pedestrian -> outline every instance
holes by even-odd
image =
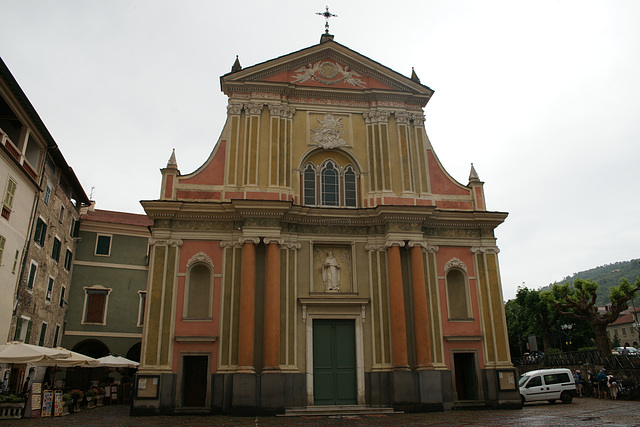
[[[30,378],[31,377],[27,376],[23,385],[22,390],[22,394],[25,396],[27,396],[29,392],[30,388]]]
[[[596,375],[590,370],[588,370],[588,376],[587,376],[590,386],[592,394],[592,396],[597,398],[598,397],[597,386]]]
[[[579,369],[575,371],[574,375],[574,379],[576,387],[576,390],[578,394],[582,399],[583,395],[583,391],[582,386],[583,381],[582,379],[581,372]]]
[[[618,386],[618,382],[616,378],[612,375],[607,376],[608,381],[609,389],[611,395],[611,399],[613,400],[617,400]]]
[[[598,397],[606,399],[607,398],[608,388],[608,379],[604,369],[602,369],[598,374],[596,377],[596,381],[598,384]]]

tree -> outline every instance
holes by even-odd
[[[554,284],[551,291],[542,291],[541,298],[554,307],[558,313],[577,319],[589,322],[593,327],[595,335],[597,349],[610,353],[610,345],[606,333],[606,327],[617,320],[621,312],[627,309],[629,300],[634,298],[640,287],[640,278],[635,281],[635,286],[631,285],[627,279],[623,279],[620,284],[611,288],[609,293],[610,307],[601,312],[596,304],[598,285],[593,281],[577,279],[572,284],[566,283],[562,285]]]
[[[547,303],[541,297],[541,292],[536,290],[525,288],[527,287],[519,287],[516,296],[516,301],[523,308],[522,313],[526,320],[526,322],[529,326],[529,333],[541,333],[543,342],[543,351],[547,351],[550,346],[550,340],[552,327],[558,320],[559,314],[556,310],[552,310]]]

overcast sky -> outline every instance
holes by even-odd
[[[558,1],[340,0],[329,3],[330,11],[339,16],[329,22],[336,41],[408,77],[413,66],[422,82],[436,92],[425,109],[427,133],[442,164],[455,179],[466,185],[471,162],[484,182],[488,210],[510,212],[506,222],[496,229],[505,300],[513,297],[519,284],[535,289],[587,268],[640,257],[640,167],[640,0]],[[220,91],[219,76],[229,72],[237,54],[244,68],[318,43],[324,28],[324,1],[172,1],[0,0],[0,54],[43,120],[84,187],[102,209],[144,213],[138,201],[159,198],[161,172],[175,147],[179,169],[185,175],[200,166],[212,151],[226,118],[226,98]]]

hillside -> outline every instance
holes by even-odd
[[[610,288],[619,284],[623,278],[627,279],[633,284],[636,279],[640,277],[640,259],[633,259],[633,260],[618,262],[601,266],[588,270],[576,273],[557,281],[558,284],[563,284],[568,282],[572,282],[577,278],[594,281],[599,284],[597,301],[597,305],[604,305],[609,303],[609,292]],[[548,285],[540,290],[549,290],[552,285]]]

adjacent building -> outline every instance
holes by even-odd
[[[640,341],[640,308],[634,308],[630,308],[621,313],[617,320],[607,326],[607,337],[613,342],[617,338],[621,346],[633,347],[638,348]]]
[[[69,306],[63,340],[63,347],[97,358],[110,354],[120,355],[135,361],[139,361],[146,300],[146,289],[148,269],[148,245],[151,222],[146,215],[95,209],[95,201],[90,206],[83,209],[80,221],[79,236],[74,263],[74,270],[68,300]]]
[[[238,60],[221,80],[221,89],[228,97],[227,120],[214,150],[197,171],[181,175],[174,152],[162,172],[161,199],[141,202],[153,224],[144,332],[133,413],[225,412],[230,413],[278,413],[293,407],[356,405],[418,411],[442,410],[469,404],[493,407],[520,407],[516,376],[509,354],[495,232],[508,214],[487,210],[482,183],[472,165],[467,185],[455,181],[441,165],[427,136],[423,109],[434,93],[413,74],[408,78],[334,41],[332,35],[324,34],[319,44],[243,69]]]

